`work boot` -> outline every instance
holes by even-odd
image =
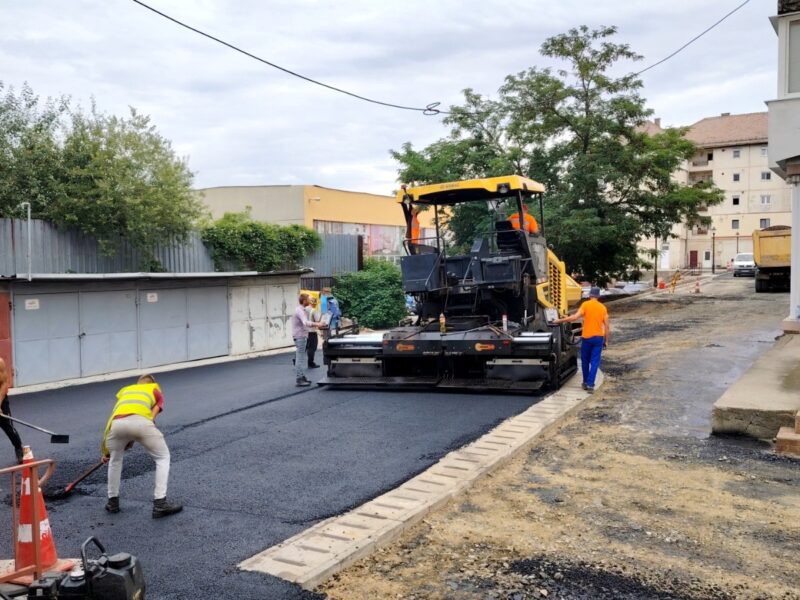
[[[116,513],[120,512],[120,508],[119,497],[110,497],[107,502],[105,508],[107,512],[112,513]]]
[[[582,384],[582,389],[584,390],[588,390],[588,386],[584,381]]]
[[[308,379],[304,378],[306,377],[296,378],[296,386],[299,387],[307,387],[311,385],[311,383]]]
[[[172,504],[168,503],[165,496],[164,498],[154,500],[153,505],[152,518],[162,518],[182,511],[183,507],[179,504]]]
[[[595,390],[594,386],[588,386],[587,384],[586,390],[589,394],[593,394]]]
[[[315,369],[320,367],[321,366],[313,362],[308,364],[308,368],[311,369]]]

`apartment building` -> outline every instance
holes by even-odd
[[[712,219],[708,227],[689,227],[681,223],[673,228],[675,238],[662,241],[658,269],[669,270],[680,268],[711,268],[713,262],[723,269],[738,252],[752,252],[752,231],[773,225],[790,225],[791,187],[769,169],[767,141],[768,137],[767,112],[734,115],[725,112],[721,116],[704,118],[691,126],[686,136],[698,146],[698,153],[674,176],[680,183],[690,184],[710,180],[725,193],[723,202],[702,212]],[[646,132],[655,133],[661,130],[659,119],[647,124]],[[653,241],[644,240],[642,244],[643,249],[653,249]]]

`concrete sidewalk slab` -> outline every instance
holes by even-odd
[[[714,403],[712,415],[712,432],[722,434],[741,434],[760,439],[773,439],[781,427],[793,427],[796,413],[800,410],[800,335],[783,335]]]
[[[510,418],[475,441],[444,456],[440,461],[396,488],[346,513],[326,520],[240,563],[239,569],[265,573],[296,583],[306,589],[313,589],[330,576],[370,553],[377,547],[390,543],[404,531],[462,491],[478,478],[503,464],[518,452],[529,446],[536,437],[555,426],[584,403],[591,396],[580,388],[580,377],[576,376],[558,391],[544,398],[519,415]],[[602,374],[598,373],[598,386],[602,384]]]

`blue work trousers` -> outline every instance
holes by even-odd
[[[583,381],[588,387],[594,387],[596,376],[601,360],[601,354],[604,343],[604,336],[595,336],[582,339],[581,348],[581,358]]]

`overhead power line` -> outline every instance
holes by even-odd
[[[414,107],[386,102],[363,96],[309,77],[269,61],[241,48],[185,23],[139,0],[131,0],[137,4],[182,27],[227,47],[248,57],[295,77],[339,93],[370,103],[396,109],[419,112],[425,115],[435,115],[445,113],[438,108],[441,102],[433,102],[423,107]]]
[[[706,29],[691,39],[679,48],[664,58],[640,71],[634,74],[636,76],[640,75],[645,72],[665,62],[675,56],[690,45],[705,35],[742,8],[750,2],[750,0],[745,0],[740,4]]]

